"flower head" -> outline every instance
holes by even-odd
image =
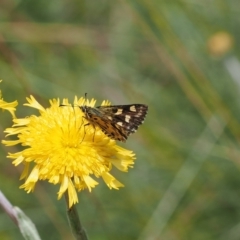
[[[4,101],[2,97],[1,90],[0,92],[0,108],[4,109],[2,110],[6,110],[9,111],[12,115],[14,119],[15,117],[15,109],[16,111],[15,107],[19,104],[18,103],[17,101],[11,102],[9,103]],[[1,79],[0,82],[2,81]]]
[[[2,141],[5,145],[10,146],[20,144],[26,148],[22,151],[14,153],[9,153],[8,157],[14,159],[13,164],[17,166],[22,163],[26,165],[20,179],[26,178],[25,182],[21,187],[28,192],[33,191],[38,180],[46,180],[51,183],[61,185],[58,194],[58,200],[67,190],[69,201],[69,207],[78,202],[77,191],[81,191],[87,187],[89,191],[99,183],[93,177],[102,177],[109,188],[117,189],[124,186],[109,173],[113,165],[121,171],[126,171],[133,165],[135,157],[134,153],[117,145],[115,141],[106,136],[99,128],[87,123],[83,113],[78,106],[85,104],[94,108],[95,100],[88,101],[83,98],[79,99],[75,98],[73,106],[69,105],[68,100],[64,99],[61,107],[59,99],[50,100],[50,107],[46,109],[42,106],[32,96],[27,99],[28,103],[24,105],[38,109],[40,116],[33,115],[27,118],[14,119],[13,127],[5,130],[7,136],[12,135],[17,135],[17,140],[13,141]],[[110,104],[104,100],[103,105]]]

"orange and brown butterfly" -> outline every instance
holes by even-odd
[[[125,142],[130,134],[136,132],[139,126],[143,123],[148,110],[148,106],[144,104],[131,104],[129,105],[115,105],[105,106],[91,107],[84,105],[79,107],[83,112],[89,124],[91,124],[95,128],[97,125],[104,133],[106,135],[112,139],[120,141]]]

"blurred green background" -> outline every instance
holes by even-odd
[[[239,0],[196,1],[192,0],[178,1],[139,0],[117,1],[100,0],[96,1],[64,0],[39,1],[3,0],[0,4],[0,79],[4,79],[0,86],[4,99],[9,102],[18,100],[19,104],[17,117],[24,117],[38,112],[22,105],[31,93],[45,107],[49,107],[49,99],[66,97],[73,101],[75,95],[82,97],[86,91],[89,98],[96,98],[99,105],[105,98],[116,104],[143,103],[149,105],[149,112],[145,122],[136,134],[132,135],[123,146],[134,151],[138,155],[134,168],[125,173],[113,169],[112,174],[126,186],[118,191],[108,189],[103,181],[90,193],[86,191],[79,193],[78,212],[91,240],[146,240],[226,240],[240,240],[240,176],[239,172],[240,104],[240,76],[239,49],[240,35]],[[45,182],[39,183],[33,193],[29,194],[18,188],[23,182],[19,180],[22,167],[15,168],[6,156],[8,152],[19,151],[16,147],[8,148],[0,144],[0,188],[12,204],[20,207],[33,221],[43,239],[73,239],[66,219],[64,199],[57,201],[57,193],[59,186],[53,186]],[[0,209],[0,240],[23,239],[18,229],[5,213]],[[3,130],[13,124],[9,113],[1,113],[0,137],[4,139]]]

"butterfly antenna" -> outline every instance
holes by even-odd
[[[85,104],[87,103],[87,93],[85,93],[84,105]]]

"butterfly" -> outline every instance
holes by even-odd
[[[79,107],[85,115],[85,117],[89,123],[85,125],[91,124],[94,128],[97,126],[101,129],[103,133],[112,139],[120,141],[125,142],[130,134],[136,132],[139,126],[143,123],[148,110],[148,106],[144,104],[133,104],[129,105],[119,105],[105,106],[91,107],[84,105]]]

